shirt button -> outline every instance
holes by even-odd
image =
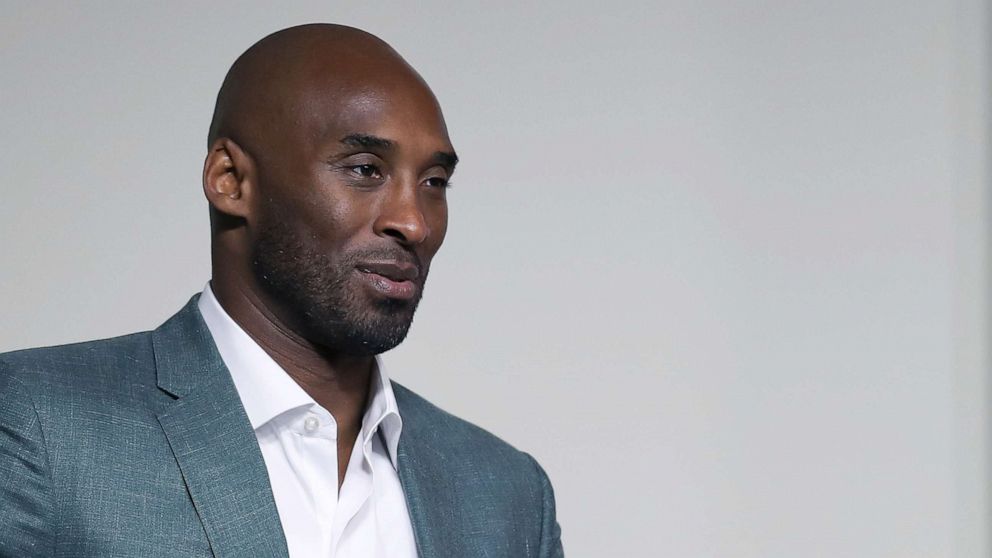
[[[316,431],[320,426],[319,419],[314,416],[308,416],[304,422],[304,430],[308,433],[312,433]]]

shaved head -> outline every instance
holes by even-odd
[[[317,81],[330,82],[330,87],[323,88],[323,95],[360,86],[363,79],[385,74],[405,77],[429,92],[427,85],[396,51],[380,38],[362,30],[338,24],[317,23],[292,27],[275,32],[256,42],[235,61],[225,78],[219,92],[208,136],[208,146],[221,137],[229,137],[251,152],[255,152],[266,139],[266,132],[275,132],[283,123],[278,118],[289,116]]]
[[[345,355],[374,355],[394,347],[405,337],[423,289],[431,259],[442,244],[447,225],[446,187],[457,161],[438,102],[422,78],[384,41],[364,31],[342,25],[310,24],[277,31],[254,44],[234,62],[220,89],[211,124],[203,187],[211,207],[213,278],[214,291],[223,304],[247,320],[255,314],[262,324],[253,331],[287,332],[322,351]]]

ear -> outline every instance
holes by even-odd
[[[244,218],[249,218],[255,177],[254,161],[239,145],[229,138],[217,138],[210,147],[204,165],[202,181],[205,195],[211,206],[221,214]]]

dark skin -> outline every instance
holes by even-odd
[[[409,323],[426,273],[445,236],[447,222],[446,185],[457,161],[437,101],[422,79],[387,44],[362,31],[334,25],[306,25],[282,31],[260,41],[236,62],[220,93],[203,172],[203,188],[212,210],[212,289],[226,312],[318,403],[329,411],[337,421],[338,482],[340,487],[362,423],[375,356],[335,341],[334,332],[318,331],[308,322],[306,308],[283,299],[260,281],[257,269],[253,271],[253,256],[268,227],[277,224],[281,235],[294,239],[291,257],[331,262],[341,268],[339,289],[346,297],[351,314],[371,323]],[[414,280],[392,283],[350,264],[355,253],[374,263],[417,269]]]

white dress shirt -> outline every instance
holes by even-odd
[[[199,299],[198,306],[220,354],[232,377],[261,449],[291,558],[333,557],[338,558],[417,558],[413,531],[397,470],[396,452],[402,424],[391,385],[378,357],[371,382],[370,397],[342,484],[338,492],[337,427],[334,417],[310,397],[221,307],[208,284]]]

